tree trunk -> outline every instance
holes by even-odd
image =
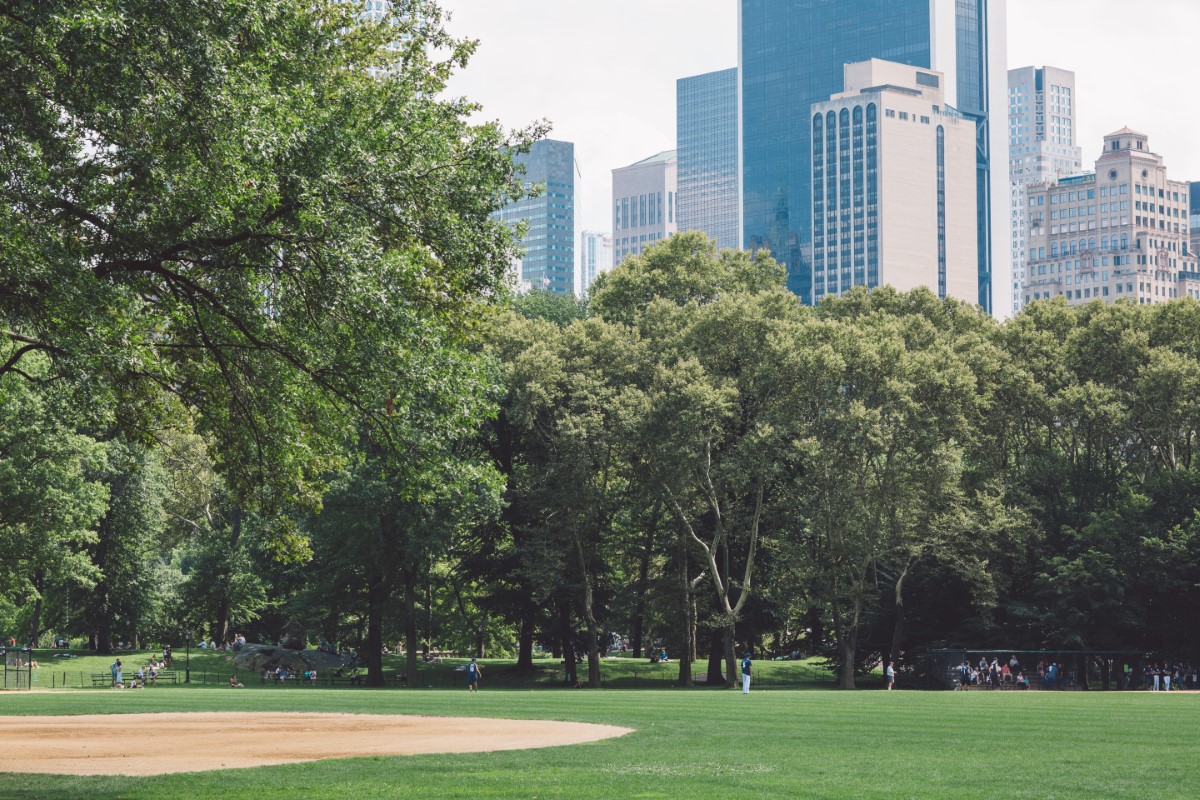
[[[679,561],[677,590],[679,590],[679,618],[683,620],[683,637],[679,644],[679,677],[675,683],[680,686],[692,686],[691,665],[691,654],[696,648],[691,639],[693,635],[691,625],[691,577],[688,572],[688,540],[681,529],[679,535],[679,550],[677,557]]]
[[[96,586],[95,593],[98,599],[96,606],[99,612],[96,617],[95,630],[92,636],[94,643],[93,648],[97,654],[106,655],[112,653],[113,648],[111,622],[110,603],[107,584],[102,582]]]
[[[530,672],[534,670],[533,657],[534,609],[526,609],[522,615],[518,643],[518,657],[516,668],[518,672]]]
[[[228,593],[222,592],[218,609],[217,632],[216,640],[220,644],[226,643],[230,637],[230,624],[231,608]],[[242,523],[242,511],[240,507],[235,506],[232,511],[231,518],[231,528],[229,546],[230,555],[235,551],[239,545]]]
[[[43,575],[39,572],[31,582],[36,593],[35,603],[30,628],[30,634],[29,638],[32,647],[37,647],[41,632],[41,620],[44,602],[43,593]]]
[[[424,634],[421,640],[425,656],[428,657],[431,644],[434,640],[435,635],[433,617],[433,593],[432,580],[427,576],[425,590],[426,612]],[[414,605],[414,620],[415,618],[415,603]]]
[[[690,598],[688,624],[689,659],[693,663],[698,662],[698,617],[697,598],[695,590],[695,585],[693,582]]]
[[[856,689],[855,674],[855,661],[858,631],[856,623],[843,627],[839,605],[835,603],[832,607],[832,611],[839,656],[841,662],[839,668],[839,688],[846,689]]]
[[[639,554],[638,577],[636,584],[636,602],[631,626],[632,630],[632,649],[634,658],[642,658],[644,620],[652,551],[655,537],[661,517],[661,500],[656,500],[651,516],[651,520],[642,543],[641,553]]]
[[[560,636],[562,644],[566,683],[573,686],[577,681],[576,670],[577,666],[571,622],[569,601],[562,599],[558,603]]]
[[[892,641],[889,654],[884,660],[885,665],[890,661],[894,661],[898,669],[901,662],[901,649],[903,640],[906,617],[906,612],[903,595],[903,587],[909,568],[906,566],[897,579],[894,587],[895,607],[895,620]]]
[[[648,581],[650,561],[650,547],[648,542],[639,559],[639,570],[636,588],[637,594],[631,628],[631,638],[632,654],[635,659],[642,657],[643,635],[646,595]]]
[[[734,688],[737,663],[735,652],[736,623],[733,615],[729,614],[726,623],[724,634],[724,642],[726,685],[730,688]],[[730,575],[729,552],[728,543],[722,543],[723,563],[723,590],[722,604],[725,610],[732,608],[729,599],[729,585]]]
[[[382,622],[384,598],[384,578],[376,571],[372,570],[368,591],[368,618],[365,661],[367,668],[366,685],[380,687],[384,685],[382,669]]]
[[[598,626],[594,615],[593,594],[590,573],[580,534],[575,530],[575,543],[583,590],[582,595],[582,607],[587,628],[588,668],[588,687],[593,688],[600,688],[600,664],[598,648],[599,643]]]
[[[691,640],[693,635],[690,621],[692,605],[692,590],[688,566],[688,543],[685,532],[681,530],[678,545],[678,570],[679,610],[681,617],[683,635],[678,656],[679,670],[677,685],[684,687],[693,686],[693,676],[691,656],[695,646]]]
[[[723,647],[725,659],[726,675],[729,676],[726,683],[729,688],[735,688],[736,684],[734,678],[737,661],[735,652],[736,642],[735,635],[736,637],[735,623],[729,619],[723,631]]]
[[[403,571],[404,590],[405,624],[406,675],[408,687],[415,688],[418,684],[418,653],[420,649],[416,611],[416,571],[410,563]],[[428,656],[428,644],[426,644],[426,656]]]
[[[807,618],[809,633],[806,649],[809,656],[815,655],[823,649],[826,637],[826,633],[823,622],[823,609],[817,606],[808,608]]]
[[[1090,690],[1088,663],[1086,656],[1079,654],[1076,659],[1076,664],[1077,678],[1081,687],[1085,690]]]
[[[724,652],[724,630],[715,628],[710,631],[709,638],[707,674],[707,682],[709,686],[718,686],[724,684],[726,680],[723,670]]]

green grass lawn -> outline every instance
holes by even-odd
[[[0,714],[14,715],[236,710],[395,713],[574,720],[634,727],[633,735],[598,743],[520,752],[350,760],[149,778],[78,778],[55,776],[0,776],[1,798],[175,799],[366,798],[753,798],[986,798],[1193,798],[1200,783],[1196,743],[1200,735],[1200,696],[1139,693],[844,692],[761,689],[747,697],[730,690],[497,690],[493,691],[363,690],[250,691],[186,689],[141,692],[7,693],[0,697]],[[151,732],[130,730],[156,748],[172,747]],[[264,734],[285,742],[286,729]]]

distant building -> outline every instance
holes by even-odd
[[[552,140],[535,142],[529,154],[514,156],[514,162],[525,167],[525,182],[531,186],[539,186],[544,189],[539,195],[513,202],[492,216],[514,225],[524,222],[528,227],[522,246],[518,285],[560,293],[577,293],[580,273],[580,258],[577,235],[581,232],[579,195],[580,173],[574,154],[574,143]]]
[[[1030,185],[1050,182],[1065,176],[1078,174],[1083,170],[1081,149],[1077,144],[1077,98],[1074,72],[1051,67],[1026,67],[1009,71],[1009,117],[1013,274],[1013,314],[1019,313],[1025,297],[1021,289],[1025,276],[1028,243],[1027,202],[1026,190]]]
[[[591,286],[600,275],[611,270],[614,266],[613,259],[613,240],[610,234],[603,232],[584,231],[581,235],[581,283],[579,292],[581,296],[586,296]]]
[[[730,69],[679,79],[677,85],[678,221],[678,231],[702,231],[717,242],[719,248],[739,248],[741,240],[738,177],[738,69]]]
[[[1189,196],[1190,194],[1190,252],[1194,255],[1200,256],[1200,181],[1190,183]]]
[[[393,5],[392,0],[338,0],[341,2],[356,2],[364,7],[364,11],[360,14],[360,18],[365,21],[378,22],[383,20],[386,14],[390,13]]]
[[[812,151],[813,302],[860,285],[872,288],[887,285],[906,291],[924,285],[943,298],[951,297],[972,303],[978,302],[976,203],[975,122],[946,104],[942,73],[875,59],[845,66],[845,91],[826,102],[814,104],[811,111]]]
[[[1124,298],[1140,303],[1158,303],[1181,297],[1200,298],[1200,265],[1189,243],[1189,184],[1169,179],[1163,158],[1150,150],[1147,135],[1126,128],[1104,137],[1104,152],[1096,162],[1095,171],[1028,188],[1029,251],[1028,274],[1023,290],[1027,302],[1063,296],[1074,306],[1098,299],[1108,302]]]
[[[677,232],[677,155],[675,150],[662,152],[631,165],[613,170],[613,235],[614,263],[618,265],[629,255],[640,254],[648,246]]]
[[[977,303],[1001,318],[1011,313],[1010,203],[1008,174],[1006,0],[740,0],[739,31],[742,245],[749,249],[768,248],[788,269],[788,286],[807,303],[814,299],[811,153],[813,129],[807,111],[843,89],[843,65],[878,58],[944,74],[946,103],[976,122]]]

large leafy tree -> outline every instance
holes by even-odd
[[[322,0],[96,0],[6,0],[0,8],[0,277],[0,334],[8,344],[0,373],[30,377],[33,354],[50,359],[50,377],[67,379],[97,414],[116,414],[124,430],[146,434],[183,409],[191,411],[233,498],[242,503],[318,502],[321,480],[355,426],[367,423],[385,443],[405,416],[414,384],[437,385],[439,369],[415,358],[430,341],[468,331],[479,301],[496,293],[514,250],[514,236],[488,214],[523,188],[508,153],[529,137],[467,122],[475,105],[443,94],[449,75],[465,64],[475,45],[446,34],[441,10],[429,0],[400,0],[384,23],[362,23],[354,5]]]
[[[0,377],[0,593],[19,604],[32,599],[28,637],[35,643],[41,632],[45,594],[53,587],[67,585],[92,589],[100,575],[87,554],[87,547],[96,542],[96,529],[108,502],[108,489],[96,474],[105,462],[104,446],[76,432],[70,423],[69,395],[54,388],[43,392],[17,376]],[[42,358],[32,358],[25,368],[39,380],[47,366]]]

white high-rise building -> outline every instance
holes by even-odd
[[[612,236],[605,232],[583,231],[581,235],[580,262],[580,283],[579,292],[580,296],[586,296],[591,286],[600,275],[611,270],[614,266],[613,259],[613,243]]]
[[[628,166],[613,170],[613,235],[614,263],[618,265],[628,256],[639,254],[652,244],[677,232],[677,199],[678,163],[676,150],[662,152]]]
[[[976,122],[976,252],[978,304],[997,317],[1007,317],[1012,311],[1011,248],[1008,168],[1006,0],[740,0],[739,131],[742,245],[749,249],[767,248],[788,270],[788,286],[806,302],[813,300],[815,275],[811,159],[813,120],[804,118],[812,106],[843,90],[843,65],[876,58],[942,73],[946,103]]]
[[[1082,171],[1082,150],[1077,144],[1077,96],[1074,72],[1052,67],[1030,67],[1009,70],[1009,123],[1013,277],[1013,314],[1019,313],[1024,304],[1025,293],[1022,288],[1027,278],[1029,235],[1027,212],[1028,189],[1031,185],[1048,183]]]
[[[875,59],[844,66],[844,92],[812,107],[812,167],[813,302],[858,286],[873,288],[888,285],[904,292],[923,285],[942,298],[954,298],[973,304],[979,301],[977,220],[976,121],[947,103],[944,73]]]

